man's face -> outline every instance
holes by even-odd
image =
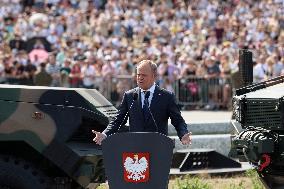
[[[137,71],[137,84],[140,88],[144,90],[148,90],[153,84],[155,80],[155,76],[150,66],[151,65],[146,64],[142,64],[138,66]]]

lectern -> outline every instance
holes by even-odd
[[[110,189],[165,189],[167,188],[174,144],[172,140],[163,134],[157,133],[137,132],[133,133],[129,132],[127,133],[116,133],[106,138],[102,143],[103,154],[105,169]]]

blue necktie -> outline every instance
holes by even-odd
[[[150,91],[144,91],[144,96],[145,96],[144,100],[143,109],[144,120],[147,122],[150,117],[149,104],[148,100],[150,95]]]

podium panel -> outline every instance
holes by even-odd
[[[110,189],[165,189],[167,188],[174,144],[172,140],[163,134],[155,133],[138,132],[134,133],[129,132],[127,133],[116,133],[106,138],[102,143],[103,154],[105,169]]]

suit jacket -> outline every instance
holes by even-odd
[[[107,127],[107,128],[102,132],[108,136],[112,134],[116,133],[120,126],[125,124],[127,121],[127,117],[124,116],[129,116],[129,132],[158,132],[168,136],[168,118],[170,118],[172,124],[175,128],[180,139],[181,139],[184,134],[188,133],[187,126],[184,120],[181,115],[179,108],[176,102],[174,94],[166,90],[156,86],[150,106],[150,109],[155,120],[158,128],[156,128],[154,121],[151,116],[146,122],[144,119],[141,101],[141,90],[137,87],[128,91],[124,94],[123,99],[118,109],[119,109],[118,114],[115,119],[111,121]],[[138,93],[138,99],[134,101],[134,93]],[[133,101],[131,109],[130,108]]]

